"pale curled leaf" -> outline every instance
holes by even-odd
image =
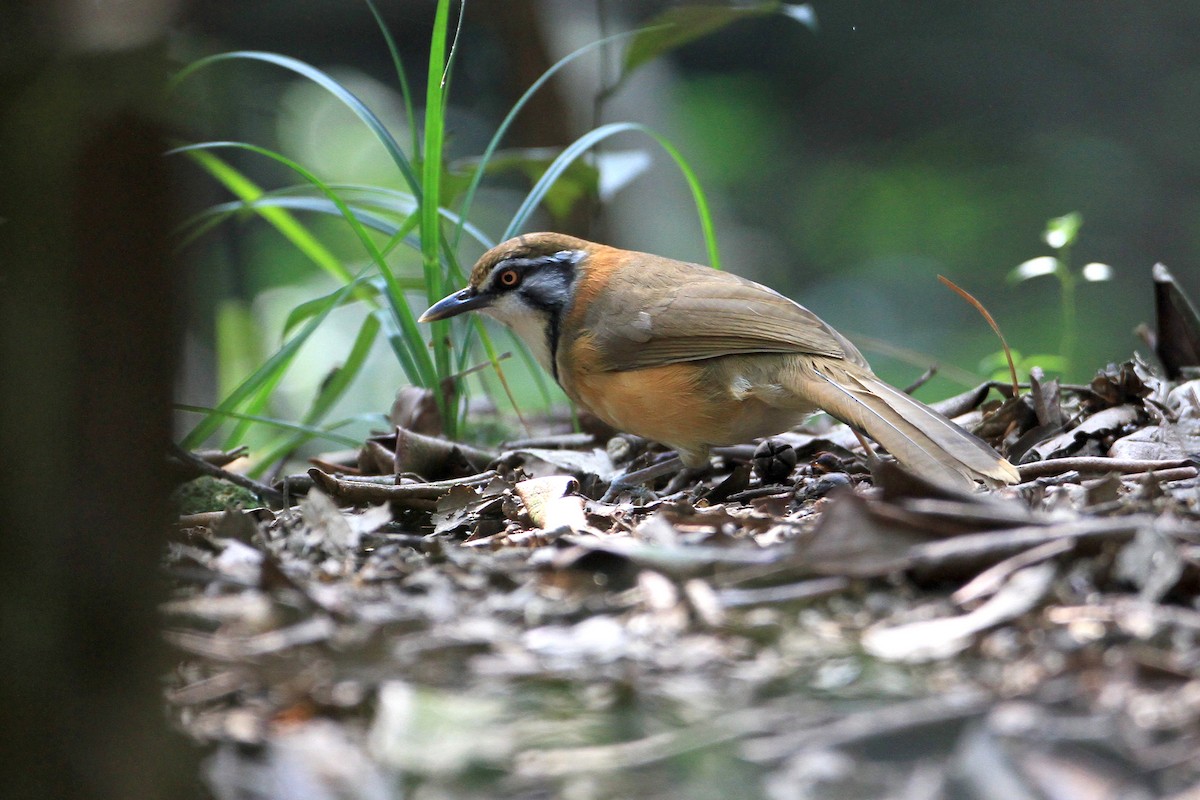
[[[973,611],[963,615],[921,621],[893,626],[870,627],[862,636],[862,645],[868,653],[882,660],[919,663],[948,658],[968,647],[974,635],[996,625],[1016,618],[1035,608],[1050,589],[1057,571],[1055,564],[1045,563],[1017,571],[991,599]]]
[[[1099,282],[1111,280],[1114,273],[1113,269],[1110,265],[1098,262],[1091,262],[1083,266],[1081,271],[1081,275],[1084,280],[1090,282]]]
[[[1059,269],[1059,260],[1052,256],[1041,256],[1026,261],[1020,264],[1011,271],[1008,277],[1011,282],[1022,282],[1037,277],[1054,274]]]
[[[583,498],[578,495],[579,483],[574,477],[560,475],[553,475],[519,482],[514,487],[533,523],[539,527],[548,530],[566,528],[577,531],[586,528],[587,522],[584,513]]]

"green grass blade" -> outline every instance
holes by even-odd
[[[350,207],[365,207],[406,217],[420,210],[417,201],[410,193],[385,187],[356,184],[329,183],[328,188],[347,197],[353,196],[358,201]],[[454,225],[459,226],[486,250],[495,244],[486,233],[454,211],[443,206],[437,212],[447,221]],[[295,185],[266,192],[260,203],[276,197],[293,196],[302,196],[313,191],[311,186]],[[326,213],[338,213],[335,206],[322,206],[318,204],[309,209]],[[321,198],[313,196],[313,200],[320,202]]]
[[[275,196],[269,194],[251,202],[235,201],[215,205],[188,221],[194,224],[203,224],[207,217],[214,216],[227,217],[232,213],[262,209],[284,209],[290,211],[303,211],[341,217],[341,212],[335,204],[328,200],[319,197]],[[385,217],[366,205],[350,202],[345,205],[353,212],[355,217],[366,227],[388,236],[394,235],[399,225],[392,219]]]
[[[420,240],[427,302],[432,303],[445,295],[445,284],[440,255],[442,241],[438,208],[443,167],[445,92],[445,72],[447,68],[446,44],[449,22],[450,0],[439,0],[435,16],[428,66],[424,126],[421,217],[420,222]],[[448,322],[432,323],[433,359],[438,378],[448,377],[451,371],[450,349],[447,345]],[[438,391],[435,396],[447,426],[447,433],[453,436],[457,427],[455,392],[448,399],[445,393]]]
[[[501,123],[481,156],[463,196],[463,201],[460,207],[460,219],[465,221],[468,217],[477,190],[486,172],[491,159],[519,113],[539,89],[556,73],[563,67],[577,58],[589,52],[612,42],[635,35],[639,31],[629,31],[606,37],[586,45],[563,57],[544,72],[522,95],[516,102]],[[460,223],[452,238],[452,245],[456,249],[462,234],[462,227]]]
[[[216,431],[225,417],[238,410],[246,403],[254,399],[265,389],[276,386],[303,345],[328,316],[352,290],[354,284],[351,282],[328,298],[325,308],[308,322],[297,334],[287,341],[223,400],[213,411],[196,425],[183,439],[180,445],[185,449],[195,449]]]
[[[312,427],[321,421],[343,395],[361,371],[380,332],[381,325],[375,315],[367,315],[343,364],[333,370],[323,383],[310,408],[303,418],[303,424]],[[263,470],[296,449],[312,438],[312,434],[306,431],[291,434],[278,444],[269,448],[259,461],[259,466],[251,470],[252,475],[262,474],[257,470]]]
[[[264,206],[255,209],[259,215],[270,224],[288,241],[317,266],[341,281],[350,280],[350,274],[337,258],[315,237],[285,209],[268,206]],[[189,149],[185,154],[249,207],[255,208],[255,203],[265,195],[264,191],[217,155],[202,149]]]
[[[439,232],[440,218],[438,212],[444,140],[444,72],[446,65],[446,41],[449,16],[450,0],[438,0],[430,51],[425,106],[421,217],[420,233],[426,284],[427,298],[431,303],[445,295],[445,289],[439,256]]]
[[[629,132],[639,132],[655,140],[675,162],[691,190],[701,225],[711,266],[719,269],[719,257],[714,226],[709,205],[705,194],[694,171],[678,151],[665,137],[644,125],[628,122],[606,124],[590,131],[565,148],[530,191],[513,217],[501,239],[507,239],[518,234],[552,185],[574,160],[603,140],[620,133]]]
[[[417,132],[417,119],[414,108],[412,93],[398,48],[392,35],[373,0],[365,0],[384,39],[396,71],[406,115],[412,137],[411,152],[416,153],[420,151],[420,147]]]
[[[406,334],[397,327],[393,316],[380,317],[380,321],[383,326],[386,338],[410,383],[418,386],[422,385],[421,376],[410,351],[410,346]]]
[[[816,30],[816,16],[810,4],[783,3],[778,0],[766,0],[765,2],[736,4],[682,4],[669,7],[652,19],[650,26],[637,32],[637,36],[626,50],[620,75],[614,90],[622,85],[629,75],[641,66],[685,45],[707,36],[740,20],[775,14],[781,14],[802,24],[812,31]]]
[[[298,325],[308,319],[320,313],[326,302],[340,291],[340,287],[327,294],[304,302],[292,308],[283,327],[283,336],[287,335]],[[365,297],[378,298],[386,294],[386,287],[381,279],[371,279],[367,276],[361,276],[355,280],[357,284],[353,296],[347,297],[341,301],[340,305],[348,305],[358,301]],[[415,291],[420,288],[420,282],[416,280],[405,281],[401,279],[402,284]]]
[[[358,447],[362,442],[358,439],[333,433],[332,430],[358,420],[353,418],[335,423],[325,428],[289,422],[275,418],[248,414],[216,408],[183,404],[174,404],[174,408],[179,411],[206,415],[215,415],[232,419],[244,420],[315,438],[325,439],[347,447]]]
[[[351,92],[324,72],[296,59],[273,53],[258,51],[235,51],[205,57],[186,66],[173,77],[170,84],[172,88],[200,70],[224,61],[241,60],[259,61],[272,64],[289,70],[307,78],[331,93],[364,122],[384,147],[408,184],[414,195],[421,196],[421,187],[409,161],[390,132],[369,107]]]
[[[264,413],[268,407],[272,398],[283,379],[286,371],[280,370],[272,374],[268,378],[250,397],[241,410],[248,415],[259,415]],[[227,450],[238,446],[244,443],[253,423],[247,420],[241,420],[236,422],[230,432],[226,437],[221,446]]]
[[[244,149],[274,160],[292,170],[318,190],[337,207],[377,267],[387,284],[389,304],[404,335],[421,379],[418,385],[429,387],[435,386],[438,380],[434,365],[424,345],[424,338],[416,323],[416,318],[408,304],[402,289],[379,248],[344,200],[317,176],[296,162],[278,153],[262,147],[242,142],[209,142],[177,148],[170,152],[188,152],[219,148]]]

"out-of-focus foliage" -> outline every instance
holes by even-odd
[[[1163,260],[1195,294],[1194,264],[1200,259],[1200,207],[1190,188],[1200,179],[1200,53],[1187,33],[1200,21],[1200,10],[1184,4],[1146,6],[899,4],[815,4],[816,28],[752,14],[700,38],[672,36],[670,53],[632,73],[621,46],[613,44],[591,69],[565,69],[517,121],[505,148],[564,146],[590,127],[618,118],[641,120],[670,136],[713,194],[725,268],[770,283],[809,306],[840,329],[917,353],[909,364],[865,348],[883,376],[904,384],[934,361],[986,375],[998,343],[974,311],[935,282],[943,273],[980,298],[998,319],[1013,347],[1049,371],[1063,365],[1064,298],[1056,281],[1006,282],[1012,268],[1046,253],[1045,221],[1077,211],[1086,222],[1073,244],[1075,337],[1066,378],[1081,381],[1099,364],[1123,358],[1136,343],[1130,331],[1150,316],[1150,266]],[[685,13],[674,3],[535,4],[469,2],[445,118],[448,162],[482,152],[495,126],[538,71],[585,42]],[[183,43],[219,36],[227,45],[279,50],[332,70],[350,85],[370,87],[372,107],[400,110],[387,53],[367,45],[378,34],[368,13],[354,3],[265,1],[238,15],[218,4],[197,5]],[[315,106],[299,103],[300,84],[259,74],[215,80],[208,87],[213,126],[246,131],[244,140],[279,141],[329,181],[359,181],[377,172],[378,150]],[[553,225],[628,247],[699,259],[693,209],[657,165],[640,181],[576,216],[535,218],[532,226]],[[198,253],[208,293],[255,297],[262,287],[292,284],[312,271],[258,230],[243,227],[211,240]],[[517,206],[529,178],[516,171],[492,180],[479,193],[472,218],[486,231],[500,231]],[[382,9],[408,64],[427,60],[431,4],[407,3]],[[365,368],[376,392],[403,379],[385,359]],[[280,185],[269,166],[234,160],[263,186]],[[352,245],[345,234],[315,221],[331,249]],[[930,398],[954,388],[940,377],[924,390]],[[1106,282],[1090,280],[1092,263],[1110,265]],[[273,114],[283,96],[292,98],[280,118]],[[259,319],[270,312],[262,299],[254,304]]]
[[[409,384],[426,392],[444,432],[455,438],[463,412],[464,378],[477,370],[468,361],[478,356],[490,363],[502,389],[518,411],[519,406],[499,364],[500,356],[478,316],[430,322],[428,339],[417,323],[418,312],[466,282],[457,249],[464,231],[485,247],[524,231],[539,206],[558,222],[600,193],[601,169],[614,166],[612,159],[595,158],[590,166],[580,159],[613,136],[632,131],[652,140],[675,161],[693,196],[712,265],[719,263],[715,234],[706,198],[691,167],[667,138],[637,121],[596,126],[559,151],[532,148],[502,152],[497,149],[517,115],[552,75],[581,55],[629,35],[605,37],[558,59],[520,96],[478,159],[457,161],[460,170],[447,169],[445,147],[449,85],[465,6],[460,5],[458,23],[449,42],[452,0],[438,0],[428,60],[424,113],[418,121],[403,59],[376,5],[366,0],[393,61],[412,138],[410,151],[371,107],[330,73],[291,56],[264,51],[244,50],[214,54],[189,63],[173,78],[173,88],[211,67],[243,62],[279,67],[320,88],[347,110],[387,156],[385,172],[401,182],[398,190],[386,185],[333,183],[282,152],[250,142],[223,139],[182,146],[172,154],[186,154],[236,198],[193,216],[185,225],[184,243],[190,245],[236,214],[267,221],[287,242],[341,285],[342,289],[293,307],[284,331],[305,320],[303,327],[221,396],[222,400],[185,435],[182,445],[193,448],[211,437],[226,420],[237,419],[225,447],[242,446],[252,424],[260,420],[301,350],[334,309],[362,300],[367,313],[347,357],[323,379],[302,421],[310,429],[323,421],[357,379],[379,337],[389,345]],[[491,239],[469,220],[476,194],[487,175],[514,171],[521,172],[532,185],[498,238]],[[340,219],[359,246],[353,256],[366,262],[356,271],[322,244],[297,217],[297,212],[312,212]],[[299,185],[268,192],[215,152],[249,152],[285,168],[300,180]],[[415,286],[423,296],[415,306],[406,295],[414,280],[398,274],[388,255],[406,247],[420,253],[420,269]],[[292,431],[265,445],[266,456],[251,470],[258,473],[308,440],[309,433]],[[607,181],[610,189],[640,170],[627,159],[620,179]],[[545,377],[534,373],[535,383],[545,386]]]

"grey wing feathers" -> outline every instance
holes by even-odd
[[[804,353],[844,359],[866,366],[858,350],[810,311],[768,288],[740,277],[698,266],[680,264],[683,269],[659,286],[643,285],[634,289],[635,295],[656,297],[657,302],[635,309],[623,309],[590,326],[600,333],[598,343],[609,358],[609,370],[624,370],[738,354],[765,353]],[[627,270],[614,278],[614,282],[637,280],[637,274]]]

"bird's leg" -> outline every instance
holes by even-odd
[[[640,469],[623,473],[613,479],[608,489],[602,497],[600,502],[614,502],[622,492],[631,492],[644,495],[649,492],[643,485],[665,476],[670,475],[684,469],[682,460],[677,455],[665,460]]]
[[[668,483],[662,492],[663,496],[668,496],[680,491],[690,484],[694,483],[710,474],[712,470],[711,464],[706,463],[699,467],[688,467],[680,462],[680,468]]]
[[[855,428],[851,427],[851,430],[859,441],[864,450],[867,466],[873,478],[876,475],[878,468],[882,461],[867,438]]]
[[[880,461],[879,457],[875,452],[871,443],[859,430],[852,427],[850,428],[864,450],[866,459],[869,467],[874,468]]]

